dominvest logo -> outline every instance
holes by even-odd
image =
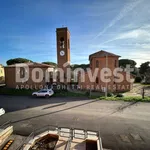
[[[116,83],[120,83],[124,81],[126,81],[130,83],[133,83],[135,79],[131,78],[131,72],[135,69],[131,68],[130,69],[130,65],[127,65],[126,68],[116,68],[113,70],[109,68],[100,68],[102,69],[96,68],[94,69],[88,68],[85,70],[81,68],[76,68],[75,70],[71,70],[71,69],[72,68],[68,67],[68,63],[65,63],[63,67],[66,68],[65,71],[61,68],[48,68],[45,70],[39,67],[37,68],[32,68],[32,69],[26,64],[16,64],[15,67],[16,79],[16,83],[21,83],[28,82],[29,80],[35,83],[46,82],[52,82],[49,80],[53,79],[53,81],[55,81],[59,80],[60,83],[67,82],[69,83],[71,80],[78,83],[79,79],[81,83],[87,82],[85,78],[88,77],[90,82],[93,83],[95,83],[97,77],[98,79],[104,83],[108,83],[112,82],[112,81]]]

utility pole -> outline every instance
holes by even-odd
[[[145,88],[143,86],[142,93],[142,99],[146,98],[145,97]]]

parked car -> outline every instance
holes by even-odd
[[[32,93],[32,96],[35,97],[44,97],[48,98],[54,94],[54,91],[51,89],[42,89],[42,90],[35,92]]]
[[[5,110],[2,108],[0,108],[0,115],[1,117],[4,113],[5,115]]]

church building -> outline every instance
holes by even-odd
[[[83,75],[79,72],[78,77],[78,84],[80,88],[80,89],[84,89],[86,90],[91,89],[99,91],[105,91],[105,90],[113,92],[124,91],[129,91],[132,87],[132,81],[131,83],[128,79],[127,81],[127,76],[131,78],[133,78],[129,73],[129,75],[124,71],[120,72],[120,74],[123,79],[121,82],[117,82],[117,73],[113,73],[116,68],[119,68],[119,57],[121,56],[102,50],[101,50],[89,56],[90,68],[92,74],[94,74],[95,69],[99,69],[99,71],[96,77],[95,78],[94,82],[90,80],[89,74],[87,70]],[[67,27],[64,28],[58,28],[56,29],[57,43],[57,58],[58,68],[62,68],[64,71],[64,75],[65,79],[68,77],[69,74],[66,69],[70,67],[70,33]],[[108,68],[112,73],[109,78],[110,78],[110,82],[108,83],[107,83],[100,78],[104,78],[103,75],[100,74],[103,69],[104,68]],[[65,80],[65,82],[65,83],[69,85],[70,83]],[[86,80],[82,81],[82,79],[83,78]]]
[[[56,31],[56,40],[57,62],[57,68],[54,67],[49,65],[37,63],[27,63],[28,67],[29,67],[29,71],[25,70],[19,71],[21,72],[16,72],[16,68],[15,65],[6,66],[5,69],[5,75],[6,86],[10,88],[16,88],[17,85],[24,87],[26,86],[31,87],[37,86],[39,87],[43,87],[48,84],[54,84],[52,83],[70,85],[71,81],[71,77],[70,56],[70,33],[67,27],[63,27],[61,28],[57,28]],[[89,56],[90,70],[91,71],[87,70],[83,75],[80,72],[77,74],[78,78],[78,86],[82,89],[86,90],[91,89],[99,91],[104,91],[106,90],[114,92],[115,91],[126,91],[131,89],[133,84],[126,80],[126,76],[127,76],[126,72],[121,72],[120,74],[122,75],[123,79],[120,83],[116,82],[117,78],[117,74],[112,73],[114,74],[109,75],[110,81],[111,82],[107,83],[101,79],[104,77],[99,73],[104,69],[102,68],[109,68],[112,72],[117,68],[119,67],[119,62],[118,60],[120,56],[103,50],[101,50]],[[45,75],[41,77],[38,73],[34,75],[38,78],[40,78],[40,80],[35,80],[40,82],[38,82],[38,83],[32,80],[33,75],[32,74],[33,70],[37,70],[35,69],[38,68],[44,72],[50,73],[51,75],[48,79],[49,83],[44,79],[47,79]],[[25,81],[23,79],[20,83],[16,82],[16,74],[18,77],[18,73],[23,78],[26,74],[27,72],[29,76],[29,79]],[[90,71],[93,75],[96,69],[100,69],[97,75],[96,76],[94,81],[91,81],[91,80],[89,76]],[[52,76],[53,71],[57,72],[57,76],[55,80]],[[82,78],[85,78],[85,81],[82,81]],[[63,79],[63,82],[60,80]]]
[[[105,92],[106,90],[110,92],[121,92],[128,91],[132,89],[133,81],[133,76],[129,73],[125,72],[123,69],[119,68],[119,57],[121,56],[102,50],[101,50],[89,56],[90,68],[90,72],[91,72],[93,76],[97,68],[98,70],[98,72],[95,78],[94,82],[91,82],[89,75],[90,74],[89,71],[86,71],[85,74],[81,75],[80,73],[79,78],[79,85],[80,89],[84,89],[89,90],[89,89],[97,91]],[[85,82],[82,81],[82,78],[85,78]],[[119,81],[119,77],[120,75],[120,79],[122,78],[122,80],[120,80]],[[120,73],[118,70],[118,73],[116,69],[120,70]],[[109,79],[111,81],[107,82],[109,81],[105,81]],[[105,75],[108,75],[106,78]]]

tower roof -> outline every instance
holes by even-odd
[[[89,56],[89,60],[94,57],[104,57],[108,56],[117,57],[122,57],[120,56],[115,54],[102,50],[99,51],[90,55]]]
[[[56,32],[68,32],[70,35],[70,32],[68,28],[69,27],[63,27],[59,28],[56,28]]]

